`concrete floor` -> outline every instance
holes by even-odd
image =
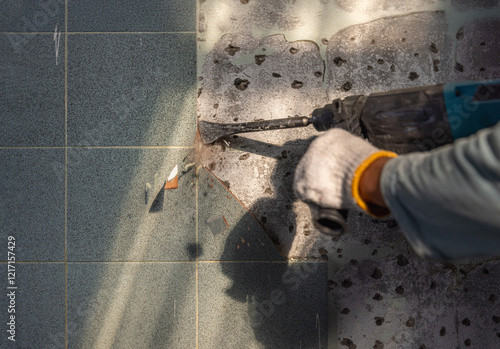
[[[200,120],[230,123],[306,115],[336,98],[401,88],[458,81],[500,78],[500,43],[497,34],[500,28],[500,9],[498,1],[423,0],[419,1],[246,1],[215,0],[200,2],[198,22],[198,116]],[[256,217],[284,256],[291,259],[316,260],[328,258],[329,348],[495,348],[500,346],[498,303],[500,265],[498,261],[470,260],[453,263],[440,263],[416,257],[394,219],[376,220],[361,214],[351,213],[348,218],[349,233],[335,241],[313,229],[309,209],[292,195],[293,170],[310,142],[318,133],[310,128],[229,136],[203,149],[202,162]]]
[[[42,1],[30,3],[6,0],[0,13],[0,105],[2,128],[0,139],[0,238],[4,247],[0,260],[6,272],[9,251],[15,255],[15,275],[2,273],[5,295],[14,290],[14,296],[0,298],[0,348],[345,348],[494,348],[500,346],[500,266],[498,261],[465,261],[451,265],[422,260],[413,254],[393,219],[375,221],[366,216],[349,215],[350,234],[335,242],[314,231],[306,208],[291,195],[292,171],[316,131],[305,130],[231,138],[197,152],[194,145],[196,118],[227,121],[302,115],[338,96],[454,80],[499,77],[498,1],[326,1],[186,0],[149,1],[145,6],[128,1]],[[179,165],[179,189],[161,189],[174,165]],[[245,91],[234,89],[236,77],[251,82]],[[196,176],[192,163],[198,160],[205,165]],[[13,334],[7,332],[13,314]],[[6,244],[11,235],[16,246]]]

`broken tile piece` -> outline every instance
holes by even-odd
[[[176,164],[174,168],[171,172],[169,176],[165,185],[165,189],[174,189],[178,188],[178,167]]]
[[[224,232],[228,227],[229,229],[229,225],[223,215],[220,216],[212,217],[207,220],[207,223],[213,235],[215,236],[219,234]]]

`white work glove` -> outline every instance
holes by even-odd
[[[395,153],[380,150],[361,138],[353,135],[343,129],[332,129],[314,140],[299,163],[295,172],[294,189],[297,196],[303,201],[321,208],[368,210],[367,206],[361,199],[359,195],[359,179],[364,170],[375,160],[380,157],[386,156],[395,157]]]

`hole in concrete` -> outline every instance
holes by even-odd
[[[262,218],[261,216],[261,222],[264,224],[268,223],[267,222],[267,217],[263,216]]]
[[[437,286],[435,282],[436,281],[431,281],[430,289],[435,289]]]
[[[373,299],[377,301],[381,301],[383,299],[383,295],[382,297],[379,293],[376,293],[373,298]]]
[[[367,245],[371,243],[371,240],[367,239],[365,239],[364,241],[364,245],[365,244]]]
[[[238,117],[234,117],[233,120],[234,122],[235,120],[235,122],[239,120]],[[234,138],[238,136],[233,136],[233,138]]]
[[[347,61],[343,59],[339,56],[335,58],[334,57],[333,62],[336,64],[334,65],[340,66],[344,63],[348,62]]]
[[[440,60],[434,59],[433,62],[433,68],[434,72],[438,72],[439,70],[439,69],[438,65],[440,64]]]
[[[219,103],[218,105],[217,103],[213,105],[213,108],[217,109],[219,107]]]
[[[496,324],[500,323],[500,316],[493,316],[492,318],[495,324]]]
[[[479,70],[479,71],[484,72],[485,70],[485,68],[481,67]]]
[[[464,36],[464,28],[462,27],[457,31],[456,38],[457,40],[461,40]]]
[[[225,50],[230,56],[234,56],[236,52],[240,51],[240,47],[234,46],[230,44],[231,45],[227,45],[229,46],[225,48]]]
[[[213,171],[213,169],[214,171],[216,166],[215,162],[213,162],[208,165],[209,170]]]
[[[295,80],[292,83],[292,88],[297,89],[298,89],[304,86],[303,82],[302,82]]]
[[[446,328],[444,327],[443,326],[440,330],[440,336],[445,336],[446,334]]]
[[[356,349],[357,347],[353,342],[352,340],[347,338],[343,338],[341,342],[339,343],[344,346],[345,346],[349,349]]]
[[[272,195],[273,193],[272,189],[270,188],[266,188],[264,192],[265,194],[269,194]]]
[[[296,54],[298,51],[299,53],[299,49],[293,47],[291,48],[290,48],[289,52],[292,54]]]
[[[256,55],[255,58],[255,63],[260,66],[265,60],[266,59],[266,55]]]
[[[199,76],[198,79],[198,81],[203,81],[203,77],[201,76]]]
[[[423,344],[418,348],[421,349],[427,349],[425,345]]]
[[[401,254],[400,253],[397,257],[397,264],[400,266],[404,266],[408,264],[409,264],[409,262],[408,258]]]
[[[371,276],[371,278],[376,279],[381,279],[382,277],[383,276],[381,271],[377,268],[376,268],[373,272]]]
[[[236,78],[234,82],[234,85],[238,90],[242,91],[246,90],[248,86],[251,83],[247,80],[245,80],[238,78]]]
[[[201,94],[203,89],[201,88],[200,87],[197,91],[197,95],[199,98]]]
[[[342,90],[346,92],[352,89],[352,84],[349,82],[347,82],[343,84],[341,88]]]
[[[303,233],[305,236],[309,236],[311,232],[312,231],[305,230],[307,231],[303,231]]]
[[[293,225],[289,225],[289,227],[288,228],[290,233],[292,233],[294,229],[294,226]]]
[[[462,324],[465,326],[470,326],[470,324],[471,324],[469,319],[468,318],[464,318],[466,319],[462,320]]]
[[[282,159],[286,159],[288,155],[287,156],[287,151],[285,150],[283,152],[282,150],[281,156],[284,158]]]
[[[351,259],[350,262],[352,265],[357,265],[358,263],[358,261],[354,259]]]
[[[481,46],[486,46],[486,43],[485,42],[481,42],[480,45]]]
[[[368,65],[367,68],[367,70],[371,70],[374,68],[372,66]]]
[[[328,40],[325,38],[324,38],[320,41],[325,45],[329,44],[328,43]]]
[[[249,0],[241,0],[239,1],[243,4],[248,4],[249,2]]]
[[[341,312],[341,314],[345,314],[346,315],[350,313],[350,310],[348,308],[344,308]]]
[[[403,37],[401,40],[402,42],[406,42],[406,38]]]
[[[384,323],[385,319],[381,317],[375,317],[375,322],[377,326],[380,326]]]
[[[246,154],[242,154],[239,158],[239,160],[245,160],[249,158],[250,156],[250,154],[248,153],[244,153]]]
[[[279,78],[282,76],[280,74],[276,73],[272,73],[272,76],[275,78]]]
[[[318,251],[321,255],[328,254],[328,251],[324,248],[319,248]]]
[[[410,317],[406,322],[406,326],[409,327],[414,327],[415,325],[415,319],[412,317]]]
[[[372,252],[372,256],[374,256],[378,254],[378,250],[376,249],[375,248]]]
[[[350,41],[355,41],[356,39],[356,37],[352,37],[351,36]]]
[[[343,279],[342,285],[341,283],[342,287],[347,288],[351,287],[353,284],[351,280],[349,279],[345,279],[344,281]]]
[[[457,62],[456,63],[454,68],[456,68],[454,69],[460,72],[463,72],[464,70],[464,68],[462,64]]]
[[[218,60],[214,60],[213,63],[215,64],[219,64],[219,61]]]
[[[471,343],[471,339],[466,339],[464,342],[464,343],[466,346],[470,346],[472,342]]]
[[[414,53],[414,56],[417,57],[419,56],[419,53]]]
[[[378,59],[377,61],[378,65],[379,63],[380,65],[385,63],[386,62],[382,59]]]
[[[339,260],[341,258],[343,258],[343,256],[344,255],[340,254],[338,256]]]
[[[429,47],[429,50],[433,53],[438,53],[439,50],[438,49],[435,43],[431,43]]]
[[[342,253],[343,250],[339,248],[338,250],[337,248],[337,253]]]
[[[393,63],[390,68],[391,73],[392,72],[395,72],[396,68],[395,70],[395,67]]]
[[[314,73],[315,77],[317,77],[318,78],[322,76],[322,73],[320,72],[316,72]]]
[[[370,43],[372,45],[376,44],[375,43],[375,41],[373,38]]]
[[[489,298],[488,297],[488,301],[493,303],[496,302],[497,298],[495,294],[491,294]]]
[[[413,81],[419,78],[419,74],[418,74],[415,72],[410,72],[408,78],[412,81]]]
[[[384,343],[380,341],[376,340],[375,345],[374,344],[373,349],[384,349]]]
[[[489,275],[489,270],[486,268],[483,269],[483,274]]]
[[[403,286],[399,285],[401,286],[397,286],[395,290],[396,293],[401,295],[404,294],[404,290]]]

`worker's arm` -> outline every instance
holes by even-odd
[[[470,137],[430,152],[409,154],[387,161],[382,168],[379,183],[383,199],[418,254],[446,258],[456,258],[478,256],[500,256],[500,123],[494,127],[485,129]]]
[[[500,124],[494,127],[483,130],[470,137],[430,152],[407,154],[393,159],[394,154],[377,149],[364,140],[342,130],[332,129],[314,141],[297,167],[294,186],[296,194],[304,201],[314,206],[338,209],[361,209],[374,216],[381,216],[391,211],[418,254],[449,259],[477,256],[500,256]]]

